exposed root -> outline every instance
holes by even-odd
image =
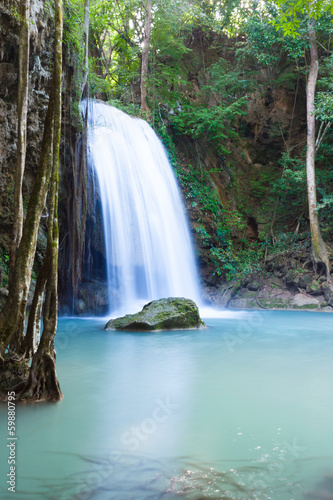
[[[23,358],[19,358],[15,353],[7,353],[2,360],[0,364],[0,400],[7,400],[8,391],[15,390],[27,381],[29,372],[29,368],[27,360]]]
[[[49,352],[38,352],[34,354],[27,382],[17,387],[17,400],[26,401],[60,401],[63,397],[56,374],[55,361]]]
[[[265,306],[260,303],[258,295],[256,297],[256,302],[259,307],[263,309],[267,309],[269,308]]]

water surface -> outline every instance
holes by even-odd
[[[333,491],[329,476],[333,474],[333,339],[331,315],[322,313],[264,311],[228,313],[224,318],[207,319],[207,330],[151,333],[104,332],[101,320],[61,319],[57,339],[57,367],[64,400],[57,404],[25,405],[17,407],[17,499],[79,499],[94,498],[106,500],[191,499],[249,499],[299,500],[328,497]],[[12,498],[13,494],[6,492],[7,456],[6,406],[0,406],[0,418],[2,442],[0,450],[0,498]],[[327,497],[313,496],[313,492],[321,491]]]

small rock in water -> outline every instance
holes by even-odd
[[[152,301],[144,306],[142,310],[135,314],[131,314],[111,320],[106,324],[105,329],[110,330],[149,331],[164,330],[193,329],[202,328],[206,326],[200,317],[198,308],[192,300],[184,298],[176,298],[172,297]]]

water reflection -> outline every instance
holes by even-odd
[[[29,491],[18,491],[15,498],[57,500],[88,500],[92,499],[103,500],[156,500],[160,499],[179,500],[201,500],[205,499],[222,500],[268,500],[278,498],[278,490],[286,487],[279,477],[272,476],[266,464],[253,464],[249,461],[243,461],[238,463],[237,469],[226,469],[224,461],[220,461],[213,464],[200,464],[186,457],[177,460],[161,461],[137,455],[124,455],[120,453],[113,453],[104,458],[92,456],[87,458],[73,453],[72,460],[79,460],[84,464],[80,473],[66,475],[58,484],[51,480],[31,477]],[[289,473],[288,483],[289,499],[295,498],[301,487],[291,480],[295,472],[291,469]]]

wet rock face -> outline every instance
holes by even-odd
[[[145,305],[139,313],[129,315],[109,321],[104,328],[108,330],[151,331],[162,330],[194,329],[206,327],[204,323],[201,319],[199,313],[198,308],[195,303],[191,300],[183,298],[168,298],[153,301]]]
[[[12,14],[8,4],[8,8],[4,5],[0,5],[0,126],[1,130],[0,139],[0,204],[1,208],[0,213],[0,248],[7,248],[9,241],[9,233],[12,220],[11,212],[13,185],[12,181],[16,157],[17,119],[17,110],[16,106],[17,96],[17,72],[18,50],[18,23]]]
[[[78,297],[75,301],[74,306],[74,313],[77,315],[84,315],[93,313],[99,315],[106,314],[108,310],[108,291],[107,284],[101,282],[95,281],[95,283],[85,283],[81,284],[78,293]]]

